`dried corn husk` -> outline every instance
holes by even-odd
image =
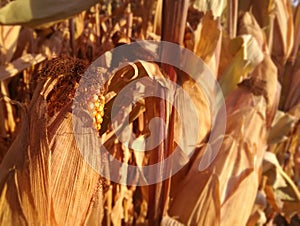
[[[48,99],[49,89],[54,88],[58,83],[59,77],[53,79],[49,78],[45,85],[41,84],[37,89],[31,103],[28,113],[23,110],[21,127],[18,138],[14,142],[1,165],[1,198],[2,206],[9,207],[1,210],[5,217],[1,218],[1,224],[8,225],[30,225],[34,224],[43,225],[75,225],[79,222],[83,223],[87,220],[87,216],[99,176],[83,159],[77,147],[73,133],[72,119],[70,111],[71,104],[68,104],[61,109],[59,113],[49,117],[46,100]],[[69,64],[75,63],[69,59],[61,62]],[[54,76],[58,72],[57,69],[52,71]],[[52,99],[54,102],[59,100]]]
[[[267,121],[272,122],[274,112],[267,109],[276,109],[278,102],[276,94],[277,86],[277,77],[269,57],[265,56],[263,62],[259,65],[250,78],[243,81],[236,90],[229,94],[226,99],[227,117],[227,126],[222,145],[215,159],[209,159],[209,155],[202,153],[205,148],[202,148],[195,161],[172,199],[169,215],[174,218],[185,224],[200,224],[206,221],[214,220],[213,224],[230,225],[245,225],[251,214],[257,191],[259,185],[260,169],[263,157],[267,147]],[[216,182],[210,186],[209,191],[212,192],[215,188],[218,195],[214,195],[214,198],[207,196],[205,187],[209,177],[213,177],[214,174]],[[207,212],[205,207],[196,203],[212,203],[214,212]],[[218,139],[207,145],[211,148],[205,151],[212,151]],[[237,206],[241,206],[239,215],[233,215],[232,213]],[[272,72],[266,73],[258,68],[271,68]],[[207,162],[211,163],[207,169],[202,166],[207,166]],[[247,207],[243,203],[248,203]]]
[[[209,10],[203,18],[201,22],[194,33],[195,39],[194,47],[194,51],[210,68],[215,76],[217,76],[218,72],[220,58],[221,50],[221,41],[222,33],[219,20],[214,20],[212,14]]]

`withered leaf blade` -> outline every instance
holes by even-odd
[[[0,24],[13,25],[19,24],[31,26],[36,26],[44,24],[50,22],[61,20],[74,15],[82,11],[87,9],[98,2],[94,0],[82,1],[71,1],[73,2],[65,1],[51,1],[45,0],[41,1],[37,0],[32,0],[28,1],[24,0],[18,0],[16,1],[10,2],[0,9]]]

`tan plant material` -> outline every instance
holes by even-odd
[[[287,88],[285,100],[284,107],[285,110],[289,110],[293,107],[300,103],[300,93],[299,89],[300,81],[300,69],[299,62],[300,62],[299,58],[297,58],[293,67],[292,68],[292,73],[290,74],[286,74],[289,84],[287,84]]]
[[[293,15],[291,6],[291,2],[287,0],[280,1],[278,0],[279,1],[274,1],[274,6],[273,7],[275,18],[273,41],[272,56],[274,56],[276,60],[280,62],[281,63],[285,63],[286,61],[289,57],[293,49],[294,41],[294,36]]]
[[[256,40],[252,35],[246,34],[248,35],[243,35],[236,38],[228,42],[227,41],[228,46],[223,46],[224,50],[224,57],[231,56],[231,60],[227,61],[229,64],[226,68],[223,75],[222,74],[219,80],[224,96],[227,96],[231,92],[237,88],[238,83],[240,83],[248,74],[252,72],[259,63],[261,63],[264,58],[264,54],[260,49]],[[222,53],[220,58],[223,59]],[[222,67],[225,68],[224,64]],[[223,60],[228,60],[227,58]]]
[[[39,63],[45,60],[47,58],[41,54],[26,54],[11,63],[5,65],[1,65],[0,68],[0,80],[4,80],[12,77],[15,76],[21,72],[25,69],[29,67]]]
[[[276,65],[280,65],[283,66],[289,57],[293,49],[294,41],[294,35],[293,16],[291,2],[287,0],[283,0],[267,1],[264,2],[257,0],[251,2],[251,6],[253,14],[262,28],[267,28],[267,40],[269,40],[271,53],[274,58]]]
[[[208,155],[204,152],[205,147],[209,147],[207,152],[212,151],[218,140],[213,141],[202,148],[197,155],[196,159],[184,178],[177,192],[172,199],[169,215],[174,218],[185,224],[199,224],[210,221],[215,225],[245,225],[251,214],[257,191],[259,185],[260,169],[263,157],[267,147],[267,123],[272,122],[274,113],[273,109],[276,109],[278,105],[277,86],[277,75],[273,65],[269,57],[265,55],[262,62],[258,65],[249,78],[243,80],[238,86],[238,88],[231,92],[226,99],[227,119],[226,118],[227,126],[222,145],[215,159],[207,159]],[[209,191],[215,194],[211,198],[206,192],[204,188],[213,177],[217,181],[209,186]],[[241,214],[237,215],[231,214],[234,210],[235,206],[243,206]],[[212,203],[210,206],[210,213],[206,211],[206,207],[197,203]],[[209,168],[203,168],[206,162],[210,162]],[[269,74],[264,72],[265,69],[270,70]]]
[[[275,155],[268,151],[264,157],[263,175],[267,177],[267,182],[264,189],[266,193],[267,198],[271,200],[270,204],[275,211],[280,211],[288,220],[295,214],[299,214],[300,204],[300,193],[297,187],[287,174],[284,171],[280,165]]]
[[[71,105],[67,102],[65,106],[60,109],[59,113],[49,117],[49,111],[51,104],[57,104],[58,99],[52,99],[49,102],[49,88],[52,89],[59,84],[59,77],[54,77],[48,79],[43,87],[43,83],[39,85],[32,100],[28,113],[23,108],[21,129],[18,136],[12,145],[1,165],[1,173],[0,177],[1,185],[1,199],[2,206],[6,206],[6,213],[2,219],[0,224],[11,225],[23,225],[28,224],[51,225],[63,225],[61,224],[73,225],[79,222],[84,223],[87,219],[87,214],[99,176],[83,159],[77,147],[73,133],[72,118],[70,111]],[[71,60],[65,60],[64,62],[75,67],[80,62],[75,62]],[[62,72],[66,75],[71,72],[67,69]],[[60,71],[52,70],[53,76]],[[69,95],[66,91],[63,96]]]
[[[16,49],[17,45],[17,40],[19,36],[19,31],[20,33],[21,26],[0,26],[0,65],[2,65],[11,60]]]
[[[246,12],[241,15],[240,16],[238,30],[238,35],[249,34],[251,34],[256,40],[260,49],[267,52],[268,54],[268,52],[265,42],[266,44],[265,34],[261,28],[253,15],[249,12]]]
[[[299,3],[297,7],[294,11],[294,42],[293,51],[291,55],[291,61],[294,62],[295,58],[296,60],[298,49],[299,49],[300,41],[300,7]]]
[[[221,52],[221,41],[222,33],[220,23],[218,19],[213,18],[212,12],[208,11],[204,16],[198,26],[194,33],[194,51],[210,68],[215,76],[217,76],[218,72],[220,58]]]
[[[225,0],[210,1],[193,0],[192,3],[194,8],[198,9],[200,11],[204,12],[208,11],[212,11],[214,17],[220,17],[226,8],[227,6],[227,1]]]
[[[252,206],[254,202],[258,185],[258,173],[261,160],[266,147],[266,143],[265,110],[263,96],[256,97],[244,88],[241,87],[231,94],[226,101],[227,105],[227,128],[223,143],[216,158],[212,162],[206,170],[200,172],[203,152],[200,151],[196,160],[181,184],[179,191],[173,199],[169,212],[170,216],[177,218],[184,223],[198,224],[202,222],[212,222],[216,225],[244,225],[251,213]],[[232,214],[233,208],[243,204],[244,208],[239,211],[243,211],[237,216]],[[205,211],[207,207],[196,203],[210,203],[209,208],[210,212]],[[207,151],[212,151],[215,143],[211,143],[211,149]],[[211,196],[206,194],[208,192],[213,192]],[[204,189],[206,185],[208,190]]]
[[[2,122],[4,127],[2,132],[4,136],[4,137],[8,137],[14,133],[16,129],[16,121],[14,112],[14,108],[12,103],[9,98],[9,92],[8,85],[7,81],[4,81],[0,82],[0,88],[1,94],[3,97],[2,101],[1,99],[2,105],[2,117],[0,118]]]
[[[36,28],[16,26],[0,26],[0,78],[1,82],[0,109],[0,225],[7,225],[234,225],[249,225],[280,224],[279,219],[292,224],[299,218],[300,200],[300,102],[299,81],[300,6],[291,6],[290,0],[231,0],[155,1],[78,1],[66,2],[29,0],[9,1],[0,2],[0,24],[20,24]],[[87,90],[77,90],[79,80],[88,64],[80,60],[64,57],[44,62],[46,58],[50,59],[65,54],[92,61],[107,50],[142,39],[161,40],[165,40],[182,44],[202,59],[207,65],[201,73],[195,62],[189,59],[184,62],[194,73],[194,78],[169,65],[160,65],[155,62],[135,62],[120,69],[105,84],[103,90],[94,87],[102,78],[98,77]],[[101,141],[111,155],[105,154],[93,159],[109,173],[121,173],[125,182],[130,178],[126,167],[119,169],[110,169],[110,159],[114,158],[126,164],[141,167],[163,161],[182,144],[189,148],[179,148],[181,170],[166,180],[150,186],[129,186],[121,185],[100,176],[84,159],[78,147],[78,132],[87,150],[96,155],[92,142]],[[152,88],[150,83],[155,80],[162,96],[172,96],[173,103],[169,103],[154,97],[139,99],[134,105],[120,106],[119,117],[111,119],[112,108],[121,90],[141,78],[147,78],[149,82],[139,83],[128,92],[135,98]],[[87,103],[95,137],[79,129],[74,134],[72,116],[72,105],[76,90],[84,94],[93,93]],[[219,116],[214,124],[211,110],[214,103],[208,101],[214,94],[208,95],[203,88],[208,84],[202,73],[212,73],[219,82],[226,99],[226,117]],[[152,132],[148,124],[153,117],[159,117],[165,122],[167,137],[156,147],[152,147],[161,131]],[[227,124],[225,133],[209,141],[210,136],[225,120]],[[147,177],[140,175],[132,178],[147,183]],[[115,124],[123,140],[119,140],[113,129]],[[168,84],[168,78],[178,84],[182,89]],[[122,141],[132,142],[133,148],[127,147]],[[174,163],[157,170],[162,173]],[[192,102],[196,109],[188,105],[187,96]],[[172,58],[179,54],[163,52]],[[122,127],[127,118],[129,126]],[[81,115],[75,115],[75,119],[82,119]],[[135,149],[148,150],[141,153]],[[193,118],[193,114],[198,117],[198,121]],[[43,70],[36,75],[41,66]],[[77,16],[69,17],[80,12]]]
[[[72,1],[74,2],[62,1],[57,2],[49,1],[50,2],[44,1],[29,0],[31,1],[17,0],[19,1],[10,2],[1,8],[0,9],[0,24],[12,25],[15,24],[23,24],[31,26],[38,26],[47,23],[61,20],[74,15],[84,10],[90,9],[89,8],[98,2],[94,0],[82,1]],[[18,12],[17,14],[14,12]]]

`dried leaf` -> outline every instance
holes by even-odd
[[[21,198],[19,195],[23,193],[25,189],[22,185],[19,184],[18,177],[25,161],[24,154],[26,152],[26,148],[28,144],[28,135],[29,125],[27,113],[24,107],[20,107],[21,115],[21,122],[19,132],[16,138],[12,144],[0,165],[0,188],[1,194],[0,198],[1,206],[0,213],[1,217],[0,223],[4,225],[23,225],[28,224],[28,219],[26,218],[26,214],[22,207],[23,206]]]
[[[291,2],[288,0],[275,0],[274,2],[273,0],[274,7],[275,21],[274,28],[273,41],[272,56],[273,56],[281,63],[285,63],[286,61],[289,57],[292,51],[294,43],[294,36],[293,15],[292,11]]]
[[[17,0],[8,3],[4,7],[0,8],[0,24],[19,24],[31,26],[36,26],[44,24],[50,22],[61,20],[74,15],[81,12],[81,11],[86,10],[93,5],[98,2],[95,0],[79,1],[81,0],[69,1],[54,1],[42,0],[44,1],[36,0],[28,0],[30,1],[22,0]]]
[[[198,9],[200,11],[205,12],[209,10],[211,10],[215,18],[216,17],[221,17],[222,12],[223,13],[227,6],[227,2],[228,1],[224,0],[208,1],[194,0],[192,2],[194,8]]]
[[[277,109],[279,104],[281,90],[281,86],[277,78],[277,74],[278,72],[276,67],[269,55],[265,54],[264,53],[264,58],[262,62],[256,67],[251,76],[255,77],[257,80],[261,81],[262,85],[262,87],[256,86],[258,87],[252,87],[262,94],[265,97],[267,106],[267,116],[266,120],[267,126],[268,128],[270,126],[274,118]],[[261,89],[260,91],[258,90]]]
[[[19,35],[19,31],[20,33],[21,26],[0,26],[0,65],[2,65],[8,62],[12,59],[14,53],[17,46],[17,42]]]
[[[220,138],[207,145],[208,149],[202,148],[205,152],[197,152],[197,158],[193,164],[174,197],[169,212],[170,216],[179,218],[183,222],[187,222],[191,213],[202,213],[200,219],[205,219],[207,222],[211,220],[215,223],[219,222],[225,225],[245,225],[251,213],[252,207],[254,203],[258,186],[258,176],[259,170],[266,147],[266,128],[265,124],[266,114],[266,108],[264,96],[256,96],[243,87],[239,87],[226,99],[227,113],[227,124],[226,133],[220,150],[214,150],[218,145]],[[210,213],[205,211],[205,206],[198,206],[197,203],[211,202],[210,197],[206,195],[206,190],[204,186],[212,175],[216,175],[217,184],[213,183],[209,185],[212,192],[215,188],[220,195],[214,197],[221,197],[214,200],[214,207]],[[232,214],[232,208],[236,208],[243,205],[242,211],[244,212],[238,217]],[[209,160],[211,151],[217,151],[217,156]],[[245,188],[248,191],[246,199],[244,193]],[[220,218],[215,219],[219,215],[215,213],[220,213]],[[245,198],[248,202],[245,206]],[[184,194],[190,194],[185,197]]]
[[[267,28],[267,40],[271,39],[270,44],[271,42],[270,50],[277,64],[283,65],[289,57],[292,51],[294,42],[294,37],[293,16],[291,4],[289,0],[273,0],[263,1],[255,0],[251,2],[251,7],[253,14],[262,28]]]
[[[210,68],[215,75],[217,75],[219,66],[221,47],[221,40],[222,34],[220,26],[219,20],[214,20],[211,12],[210,11],[205,14],[205,15],[202,20],[202,21],[198,26],[197,30],[195,32],[195,39],[194,52],[207,63]]]
[[[164,216],[162,220],[160,225],[163,226],[183,226],[185,225],[181,223],[175,219],[170,217],[171,216],[165,215],[167,216]]]
[[[172,197],[174,201],[171,204],[169,212],[170,216],[187,225],[220,225],[220,207],[219,186],[218,179],[216,175],[211,175],[208,173],[200,173],[196,168],[196,171],[191,172],[180,185],[179,191],[176,197]]]
[[[295,123],[299,120],[297,118],[287,113],[281,112],[282,111],[277,111],[274,121],[269,133],[268,142],[270,144],[278,144],[284,141],[288,138],[289,133],[291,132],[294,127]]]
[[[289,74],[285,75],[290,77],[286,78],[290,80],[289,85],[287,91],[286,97],[284,105],[284,109],[287,110],[291,109],[291,108],[299,103],[300,103],[300,88],[299,90],[300,82],[300,63],[299,65],[300,60],[298,57],[296,60],[296,64],[295,64],[293,69],[292,74]]]
[[[263,31],[260,27],[255,18],[250,12],[246,12],[240,17],[239,21],[238,34],[239,35],[251,34],[256,40],[261,50],[265,51],[266,47],[265,42],[265,35]]]
[[[283,170],[279,164],[278,160],[276,158],[275,154],[267,151],[264,157],[263,172],[268,178],[268,185],[272,186],[273,191],[275,195],[275,198],[279,199],[283,204],[281,211],[284,216],[289,219],[300,210],[300,193],[297,187],[294,183]]]
[[[10,64],[4,66],[0,66],[0,81],[1,81],[14,76],[21,72],[25,69],[34,65],[41,62],[46,59],[43,55],[39,54],[35,55],[30,54],[26,54],[14,61]]]
[[[29,116],[22,117],[22,128],[20,131],[19,136],[11,147],[1,165],[0,181],[4,182],[9,172],[16,175],[6,182],[10,189],[9,190],[11,199],[6,201],[8,205],[12,206],[11,214],[16,217],[14,221],[7,222],[1,219],[1,224],[12,225],[16,222],[25,220],[29,225],[33,222],[37,222],[42,225],[78,224],[78,222],[84,222],[99,176],[84,160],[78,148],[74,137],[70,104],[63,107],[59,113],[51,119],[47,117],[47,105],[46,100],[49,93],[47,90],[48,85],[39,84],[32,99],[31,105],[29,111]],[[59,76],[54,79],[48,79],[48,83],[57,83]],[[18,189],[13,189],[14,184],[17,184]],[[4,186],[0,186],[1,191],[6,188]],[[35,131],[39,131],[38,135]],[[1,209],[1,213],[5,210]]]
[[[174,139],[176,143],[184,149],[185,154],[190,155],[194,150],[203,140],[209,132],[211,128],[211,120],[212,116],[210,111],[209,102],[203,91],[195,81],[190,78],[186,78],[182,85],[183,90],[180,89],[176,91],[175,98],[175,108],[176,110],[174,126]],[[183,78],[183,75],[180,76]]]
[[[257,172],[251,171],[248,176],[241,181],[232,196],[227,199],[221,208],[221,219],[222,225],[246,225],[247,220],[248,222],[249,214],[252,210],[253,198],[256,196],[258,184],[258,177]],[[233,214],[231,213],[238,211],[238,214]],[[240,206],[241,208],[236,209]]]
[[[234,57],[228,66],[226,70],[219,80],[224,96],[226,96],[231,92],[236,89],[237,85],[247,74],[252,72],[255,68],[264,58],[263,52],[261,51],[255,38],[250,35],[245,35],[235,38],[230,45],[232,45],[231,49],[238,49]]]
[[[299,3],[296,9],[295,8],[294,17],[294,30],[295,28],[294,35],[295,33],[294,42],[293,51],[291,57],[292,62],[296,59],[298,50],[299,49],[300,41],[300,6]]]

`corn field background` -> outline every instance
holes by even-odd
[[[300,5],[298,1],[281,0],[98,0],[51,1],[47,0],[0,0],[0,225],[200,225],[300,225]],[[205,62],[222,89],[226,106],[226,129],[223,135],[212,142],[222,141],[219,151],[208,167],[201,171],[199,164],[205,157],[204,151],[208,144],[208,138],[212,132],[212,113],[203,91],[187,73],[168,65],[151,62],[139,61],[119,69],[105,85],[105,89],[90,89],[91,96],[87,103],[93,109],[94,123],[98,136],[115,159],[136,166],[151,165],[167,157],[173,153],[180,137],[188,142],[193,131],[186,128],[184,135],[178,132],[182,125],[177,112],[164,101],[153,97],[140,101],[126,111],[129,116],[129,134],[138,137],[150,137],[148,123],[152,117],[161,117],[169,128],[166,140],[150,151],[138,153],[133,149],[124,146],[113,133],[110,116],[113,104],[122,88],[139,78],[153,79],[156,75],[162,81],[169,79],[181,86],[189,94],[195,105],[199,128],[195,152],[181,170],[165,180],[149,185],[140,186],[120,184],[98,174],[83,158],[77,146],[72,123],[72,105],[80,80],[91,63],[106,52],[139,40],[167,41],[178,44],[190,50]],[[100,156],[103,166],[109,166],[107,156]],[[178,106],[183,106],[183,100],[178,99]],[[192,117],[188,112],[183,117]]]

